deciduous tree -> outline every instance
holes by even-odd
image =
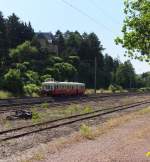
[[[122,29],[123,35],[123,37],[119,37],[115,40],[117,44],[121,44],[125,49],[126,47],[126,55],[127,55],[133,58],[140,59],[141,61],[144,60],[149,62],[150,60],[150,1],[148,0],[125,0],[124,5],[125,3],[125,7],[124,12],[126,15]]]

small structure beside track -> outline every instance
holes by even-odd
[[[23,110],[16,110],[14,115],[7,116],[6,119],[9,120],[14,120],[23,119],[27,120],[28,119],[32,119],[32,112],[31,111]]]

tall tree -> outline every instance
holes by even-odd
[[[118,85],[120,85],[125,88],[134,88],[135,84],[135,75],[136,77],[134,69],[130,61],[126,61],[126,62],[123,63],[125,64],[120,64],[116,72],[116,81]]]
[[[107,54],[106,54],[104,58],[104,70],[110,72],[112,72],[114,68],[114,65],[113,58]]]
[[[103,86],[107,87],[111,84],[112,80],[112,74],[113,76],[112,72],[114,71],[114,65],[113,58],[107,54],[106,54],[104,58],[104,72],[103,76],[105,85]]]
[[[150,1],[148,0],[125,0],[124,5],[125,3],[125,7],[124,12],[126,15],[124,22],[124,24],[122,28],[123,36],[122,38],[117,37],[116,42],[118,44],[122,44],[123,47],[126,48],[126,55],[131,56],[129,57],[136,58],[142,60],[150,61]]]
[[[53,43],[57,45],[58,46],[58,50],[59,56],[62,56],[62,54],[65,48],[65,43],[64,38],[62,32],[58,30],[55,35],[55,37]]]
[[[81,60],[81,64],[82,68],[79,69],[80,76],[82,79],[84,75],[85,76],[84,79],[87,83],[87,85],[93,88],[94,84],[94,74],[95,57],[97,58],[97,86],[100,87],[102,82],[100,79],[100,78],[104,78],[102,76],[103,67],[104,63],[104,61],[102,53],[104,49],[96,34],[94,33],[89,33],[91,34],[84,33],[82,36],[82,40],[79,52],[79,56]],[[85,71],[87,71],[88,75],[85,74]]]
[[[0,12],[0,68],[3,68],[3,66],[6,62],[8,55],[7,39],[6,34],[7,34],[6,31],[6,23],[4,18],[2,12]]]
[[[146,87],[150,87],[150,72],[145,72],[147,73],[143,73],[141,76],[142,80],[143,80],[144,84]]]
[[[69,32],[67,38],[66,39],[66,43],[67,47],[71,48],[77,53],[78,53],[82,39],[82,38],[79,32],[75,31],[76,32]]]
[[[27,26],[27,24],[20,21],[19,17],[18,17],[13,13],[12,15],[8,17],[6,25],[7,25],[7,35],[9,42],[8,40],[9,44],[9,48],[14,48],[18,45],[22,43],[27,40],[32,40],[34,34],[34,30],[32,28],[30,22]]]

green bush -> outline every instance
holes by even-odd
[[[140,88],[139,91],[140,92],[150,92],[150,87],[142,87],[144,88]]]
[[[23,90],[22,91],[23,87],[23,84],[21,78],[21,71],[17,69],[9,69],[8,71],[4,76],[4,81],[5,83],[4,88],[13,93],[17,94],[21,94]]]
[[[24,91],[24,92],[27,96],[31,96],[35,97],[38,96],[39,91],[39,87],[35,84],[28,84],[23,87]]]
[[[41,117],[39,113],[34,111],[32,111],[32,121],[33,123],[37,123],[41,122]]]
[[[0,91],[0,99],[5,99],[13,97],[13,94],[9,92],[1,90]]]
[[[117,85],[112,85],[112,84],[108,87],[109,91],[110,91],[114,93],[115,92],[122,92],[123,90],[123,88],[121,86]]]
[[[40,105],[42,106],[41,107],[45,109],[48,109],[49,105],[48,103],[44,103]]]
[[[41,80],[44,81],[46,81],[50,79],[51,77],[51,75],[47,74],[42,76],[41,75]]]
[[[92,107],[89,106],[85,106],[83,110],[83,113],[89,113],[93,111]]]
[[[82,136],[90,140],[94,139],[95,138],[91,127],[84,124],[82,124],[80,128],[80,132]]]

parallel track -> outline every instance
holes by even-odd
[[[48,106],[52,107],[61,106],[72,104],[73,104],[90,101],[93,101],[97,99],[104,100],[106,98],[111,97],[128,96],[139,95],[150,94],[148,93],[118,93],[114,94],[104,94],[90,95],[86,96],[70,97],[65,97],[61,98],[61,97],[54,98],[50,97],[34,98],[16,99],[0,100],[0,114],[8,112],[13,112],[19,109],[29,109],[34,105],[39,106],[40,108],[40,104],[43,103],[47,103],[51,104]]]
[[[65,96],[57,97],[32,97],[18,98],[4,99],[0,99],[0,107],[4,107],[5,106],[9,107],[13,106],[26,105],[35,104],[39,104],[45,102],[53,102],[62,101],[70,99],[75,99],[86,97],[92,97],[99,96],[104,97],[115,95],[126,95],[135,94],[133,95],[140,94],[145,94],[147,93],[131,92],[132,93],[128,92],[124,92],[122,93],[118,93],[110,94],[110,93],[91,95],[78,96],[70,97]]]
[[[56,128],[67,125],[80,121],[81,121],[93,118],[100,116],[101,116],[115,112],[116,112],[132,108],[142,105],[149,104],[150,102],[149,100],[145,100],[143,101],[137,102],[130,104],[122,105],[110,108],[96,110],[92,112],[89,113],[76,115],[63,118],[54,120],[41,123],[31,125],[17,128],[4,131],[0,132],[0,142],[2,142],[10,140],[15,139],[26,136],[36,133],[38,133],[46,130],[50,130],[54,128]]]

